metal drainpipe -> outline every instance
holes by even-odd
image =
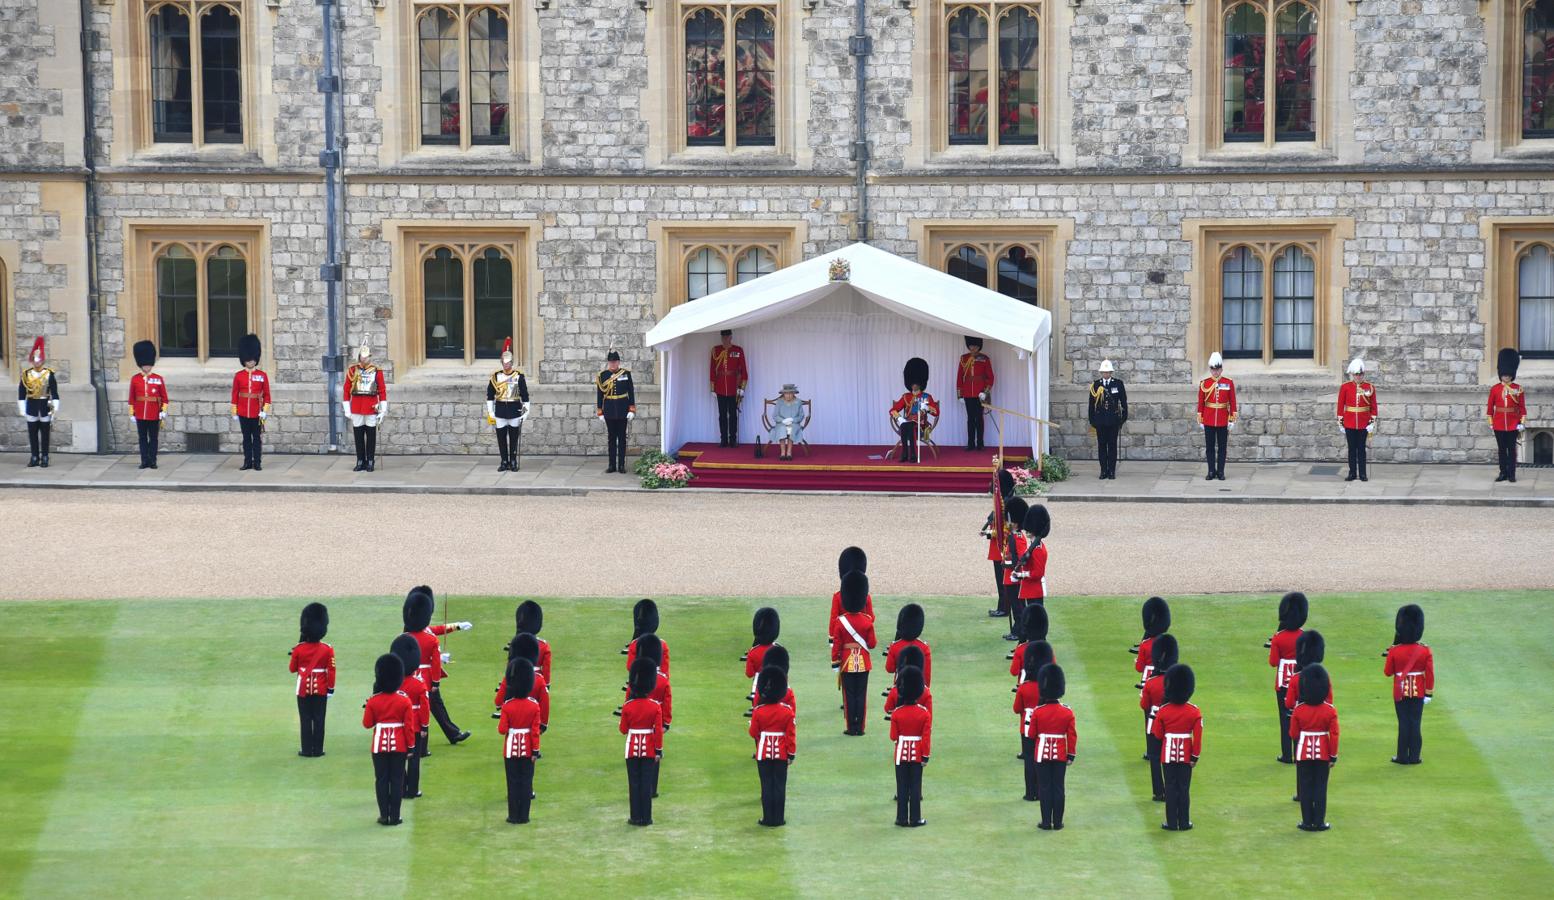
[[[83,165],[86,170],[85,193],[85,224],[89,345],[89,357],[95,345],[97,358],[88,366],[95,396],[98,453],[112,452],[113,445],[101,317],[98,262],[98,213],[95,156],[96,131],[95,126],[95,96],[91,67],[91,54],[97,47],[97,35],[90,27],[91,0],[80,0],[80,51],[82,76],[83,128]]]
[[[328,452],[337,452],[341,425],[339,410],[340,382],[344,367],[340,343],[341,334],[340,323],[343,307],[341,296],[344,279],[344,266],[341,256],[344,199],[342,178],[343,148],[337,121],[342,100],[341,77],[338,70],[339,12],[336,0],[315,0],[321,8],[323,31],[323,71],[317,80],[318,89],[324,98],[325,148],[320,154],[320,164],[325,171],[326,259],[320,270],[320,276],[327,288],[327,355],[323,357],[322,367],[326,375],[326,404],[329,420]]]
[[[868,242],[871,238],[867,189],[867,173],[869,158],[869,151],[866,126],[867,57],[872,53],[872,41],[866,30],[867,0],[856,0],[856,33],[849,39],[849,50],[855,61],[856,101],[856,130],[851,155],[856,167],[856,188],[858,207],[857,228],[855,237],[858,242]]]

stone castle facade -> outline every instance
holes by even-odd
[[[537,406],[524,435],[528,453],[600,453],[590,380],[613,344],[639,378],[633,447],[657,446],[655,364],[641,337],[668,308],[724,281],[826,252],[861,237],[902,256],[978,278],[1055,314],[1054,445],[1074,457],[1094,455],[1084,424],[1085,388],[1102,357],[1128,382],[1134,417],[1123,437],[1123,458],[1199,458],[1192,383],[1233,331],[1244,351],[1226,366],[1241,388],[1243,411],[1234,459],[1332,459],[1344,453],[1331,410],[1347,359],[1364,357],[1383,404],[1371,455],[1384,462],[1492,459],[1483,406],[1498,346],[1540,343],[1541,266],[1554,242],[1554,132],[1543,134],[1535,45],[1547,0],[1313,0],[1235,12],[1236,0],[1069,0],[1020,3],[866,0],[866,48],[853,39],[855,4],[841,0],[697,3],[671,0],[521,0],[498,3],[341,0],[346,253],[341,352],[366,339],[391,373],[387,451],[491,453],[482,411],[492,328],[511,332]],[[220,351],[234,326],[261,334],[277,395],[267,441],[275,451],[319,452],[327,446],[325,228],[321,7],[308,0],[6,0],[0,26],[0,330],[7,391],[35,334],[45,334],[65,399],[55,450],[132,449],[135,437],[123,405],[135,339],[161,340],[174,403],[162,446],[181,450],[196,435],[232,450],[240,438],[226,411],[234,360]],[[1533,426],[1553,425],[1554,354],[1523,362]],[[857,63],[865,49],[866,186],[856,180]],[[20,420],[0,416],[0,447],[26,447]],[[708,102],[704,83],[713,69],[731,102]],[[1261,326],[1231,329],[1262,309]]]

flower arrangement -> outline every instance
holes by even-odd
[[[1014,480],[1015,488],[1014,492],[1018,496],[1037,496],[1045,493],[1047,489],[1038,473],[1023,467],[1010,467],[1008,471]]]
[[[649,475],[656,466],[663,463],[675,461],[673,457],[658,450],[647,449],[643,451],[635,463],[634,472],[640,477]]]
[[[671,488],[683,488],[694,478],[689,466],[671,461],[657,463],[651,467],[647,473],[642,475],[641,482],[642,487],[650,489]]]
[[[1064,457],[1044,453],[1041,458],[1041,465],[1039,471],[1039,476],[1043,482],[1053,483],[1067,480],[1070,474],[1069,462]]]

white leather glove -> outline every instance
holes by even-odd
[[[1433,697],[1426,695],[1423,699],[1423,704],[1429,704]]]
[[[441,662],[445,664],[451,662],[452,657],[450,652],[440,652],[440,658]]]
[[[388,405],[386,401],[381,401],[376,405],[375,409],[377,416],[381,419],[386,416],[388,409]]]
[[[1367,425],[1366,430],[1368,434],[1373,434],[1376,428],[1376,424],[1374,420]]]
[[[466,621],[454,623],[456,628],[461,631],[466,631],[472,629],[472,623]]]
[[[985,392],[981,392],[979,395],[979,400],[985,403],[988,399],[988,394]]]
[[[236,422],[239,421],[239,416],[235,414],[231,415],[232,421]]]
[[[1342,420],[1340,418],[1338,422],[1341,434],[1346,433],[1347,429]]]
[[[904,425],[907,421],[905,417],[897,415],[896,421],[898,425]]]
[[[488,419],[495,420],[495,401],[489,399],[486,403],[486,410]]]
[[[352,415],[349,402],[347,401],[342,401],[341,404],[342,414],[347,420]]]
[[[1519,423],[1516,428],[1517,432],[1521,432],[1525,431],[1525,423]],[[57,402],[56,405],[57,407]]]
[[[521,409],[520,415],[517,420],[520,425],[529,417],[530,411],[530,406],[526,403]]]
[[[628,412],[626,416],[627,419],[630,420],[634,419],[635,413],[633,412]]]
[[[1227,423],[1227,429],[1231,431],[1235,430],[1236,422],[1231,421]]]
[[[259,413],[258,418],[262,421],[266,420],[269,414],[267,410],[261,410]]]
[[[603,416],[602,412],[600,413],[596,413],[596,417],[599,421],[603,421]]]
[[[25,400],[18,400],[17,403],[18,415],[24,417],[27,415],[26,410],[26,404]]]
[[[791,416],[783,419],[783,424],[790,426],[794,424],[794,420]]]
[[[736,396],[740,398],[744,396],[745,392],[743,388],[738,388],[736,392]]]
[[[167,417],[167,412],[164,410],[159,413],[159,420],[165,421]]]
[[[60,401],[57,399],[49,399],[49,406],[51,415],[57,413],[60,407]]]
[[[1200,430],[1202,431],[1206,431],[1206,427],[1207,427],[1205,424],[1200,422]]]

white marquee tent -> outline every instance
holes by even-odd
[[[728,328],[746,352],[750,378],[738,425],[741,443],[751,443],[761,430],[762,399],[775,397],[783,383],[796,383],[803,399],[813,400],[813,419],[805,437],[813,444],[890,446],[896,440],[887,411],[903,390],[902,371],[906,360],[919,355],[931,365],[928,390],[940,401],[942,414],[937,439],[942,446],[960,446],[965,436],[965,410],[955,393],[956,368],[966,334],[982,336],[996,373],[992,403],[1040,419],[1048,418],[1050,313],[869,245],[857,243],[673,308],[646,336],[647,345],[659,354],[658,378],[662,387],[662,446],[666,453],[690,442],[718,440],[716,400],[710,390],[709,361],[721,329]],[[1046,445],[1045,427],[1024,418],[1004,416],[1005,447],[1038,450]],[[848,281],[831,281],[830,268],[837,259],[850,264]],[[998,443],[997,424],[989,421],[985,438],[990,447]]]

